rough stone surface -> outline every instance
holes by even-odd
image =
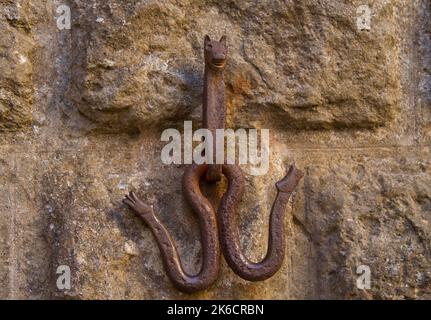
[[[325,0],[319,1],[80,1],[32,1],[0,0],[0,229],[0,298],[131,299],[206,299],[215,298],[252,299],[431,299],[431,6],[429,0],[368,1],[372,12],[370,30],[357,30],[357,9],[364,1]],[[202,258],[198,224],[181,193],[181,179],[185,166],[161,164],[161,131],[171,127],[181,128],[184,121],[193,119],[195,128],[200,127],[203,66],[203,36],[208,33],[215,38],[228,34],[229,54],[225,73],[229,128],[270,128],[271,164],[268,174],[260,177],[246,175],[246,192],[238,211],[242,249],[254,261],[265,255],[269,212],[275,196],[274,184],[284,173],[286,166],[293,161],[305,174],[286,210],[287,251],[285,263],[273,278],[255,284],[238,278],[223,261],[219,278],[212,288],[189,296],[174,289],[165,274],[155,241],[149,229],[120,202],[124,194],[132,190],[151,204],[172,235],[187,271],[197,272]],[[58,30],[56,8],[62,4],[70,5],[73,19],[71,30]],[[63,264],[71,268],[71,290],[58,290],[56,269]],[[371,270],[371,288],[363,291],[357,287],[357,268],[363,264]],[[224,181],[216,188],[205,189],[215,204],[226,186]]]
[[[74,71],[81,76],[74,77],[69,97],[84,115],[97,122],[105,129],[126,129],[169,121],[177,121],[190,114],[201,105],[203,35],[207,33],[219,34],[229,32],[229,66],[227,73],[229,108],[236,123],[245,126],[252,126],[259,122],[276,126],[314,129],[348,127],[373,127],[383,125],[394,117],[400,87],[397,54],[401,34],[397,33],[394,18],[394,1],[374,4],[373,32],[360,32],[356,25],[356,10],[362,1],[302,1],[298,2],[272,1],[140,1],[122,4],[115,0],[101,2],[89,1],[75,1],[79,13],[73,33],[77,44],[74,48]]]
[[[34,16],[28,12],[32,9],[28,3],[21,6],[18,2],[10,1],[1,1],[0,7],[0,50],[0,131],[14,130],[28,126],[31,122],[32,99],[33,93],[33,74],[32,55],[35,45],[31,33]]]

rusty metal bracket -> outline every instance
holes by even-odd
[[[281,267],[285,254],[285,238],[284,219],[286,206],[293,191],[302,177],[302,173],[293,164],[289,169],[285,177],[276,183],[277,195],[270,214],[268,249],[265,258],[259,263],[250,262],[241,251],[238,228],[235,216],[236,207],[242,196],[244,187],[243,173],[238,165],[208,164],[199,165],[193,164],[186,169],[183,178],[183,192],[186,199],[199,219],[203,256],[201,269],[197,275],[190,275],[185,272],[172,239],[168,232],[154,214],[153,208],[145,204],[132,192],[122,201],[135,211],[151,229],[155,237],[159,247],[167,274],[177,289],[190,293],[205,289],[212,285],[218,277],[220,261],[220,246],[227,263],[238,276],[250,281],[262,281],[274,275]],[[224,36],[218,41],[213,41],[206,35],[204,42],[205,50],[205,65],[204,86],[203,119],[204,127],[210,130],[215,138],[215,129],[224,129],[226,116],[225,99],[225,88],[223,76],[227,52],[226,37]],[[200,181],[216,182],[220,180],[223,174],[228,180],[228,188],[221,200],[217,213],[209,201],[202,193],[200,187]]]
[[[226,37],[224,36],[218,41],[212,41],[207,34],[204,40],[204,51],[205,63],[204,82],[203,105],[203,126],[211,131],[213,139],[213,161],[216,157],[215,147],[216,145],[216,129],[224,129],[226,116],[225,97],[224,71],[227,53]],[[222,165],[218,164],[210,164],[206,177],[208,182],[215,182],[221,180]]]

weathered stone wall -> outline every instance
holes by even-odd
[[[304,298],[431,299],[431,6],[429,0],[217,1],[85,0],[57,1],[0,0],[0,298],[104,298],[165,299],[176,298],[291,299]],[[200,127],[203,78],[203,35],[228,36],[229,56],[225,74],[229,128],[270,128],[271,162],[269,174],[259,177],[246,175],[246,193],[239,210],[242,249],[255,261],[265,255],[269,211],[275,196],[274,184],[284,173],[286,165],[293,162],[306,173],[286,211],[287,251],[284,267],[270,280],[253,284],[237,277],[223,261],[219,280],[209,290],[188,296],[175,290],[163,270],[158,249],[149,229],[120,202],[125,193],[132,190],[154,205],[156,212],[172,234],[188,272],[197,272],[201,260],[198,224],[181,194],[181,178],[185,166],[163,165],[160,158],[162,130],[181,126],[185,120],[193,120]],[[73,20],[70,31],[56,28],[56,8],[63,3],[70,6]],[[56,287],[58,265],[69,265],[72,272],[72,290],[62,291]],[[357,29],[357,7],[367,3],[372,11],[370,30]],[[358,290],[356,268],[365,264],[371,269],[371,290]]]

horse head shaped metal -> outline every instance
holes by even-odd
[[[262,261],[257,263],[251,262],[241,251],[238,226],[236,222],[235,213],[236,207],[242,196],[244,187],[244,179],[242,171],[238,165],[218,164],[192,164],[184,172],[182,183],[184,196],[199,220],[200,231],[202,246],[202,264],[199,272],[195,275],[190,275],[185,272],[173,240],[166,229],[154,214],[153,208],[145,204],[132,192],[123,200],[147,225],[151,230],[157,242],[167,274],[176,288],[184,292],[191,293],[208,288],[216,281],[219,271],[221,250],[231,269],[239,276],[246,280],[253,281],[260,281],[270,278],[281,268],[285,254],[285,236],[284,219],[287,204],[292,193],[303,175],[294,165],[290,166],[285,177],[276,183],[277,195],[270,214],[268,247],[266,255]],[[217,41],[213,41],[206,35],[204,42],[205,58],[204,90],[203,101],[203,119],[204,127],[212,131],[224,128],[226,115],[225,100],[224,69],[226,64],[227,54],[226,36]],[[217,212],[213,207],[209,200],[201,193],[200,181],[214,182],[219,181],[223,174],[228,180],[228,187],[222,198]]]

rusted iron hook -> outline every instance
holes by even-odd
[[[203,256],[202,267],[197,275],[189,275],[184,270],[173,242],[168,232],[154,214],[153,209],[141,201],[134,193],[130,193],[123,201],[141,217],[151,229],[155,237],[159,247],[167,274],[177,289],[190,293],[205,289],[212,285],[217,278],[219,270],[220,244],[226,261],[236,274],[249,281],[259,281],[267,279],[276,273],[281,266],[285,255],[285,233],[283,220],[287,203],[293,191],[303,175],[294,165],[290,167],[286,176],[276,184],[278,192],[270,214],[268,250],[265,257],[260,263],[254,263],[248,260],[243,254],[240,247],[238,228],[236,223],[235,214],[236,207],[243,193],[244,185],[244,179],[241,169],[236,165],[205,164],[201,165],[193,164],[186,169],[183,178],[183,192],[188,202],[199,218]],[[205,46],[205,79],[203,111],[204,127],[210,130],[215,138],[215,130],[224,128],[226,115],[223,73],[227,53],[226,38],[222,37],[219,41],[211,41],[207,35],[204,42]],[[216,216],[215,211],[208,199],[202,194],[199,183],[204,176],[208,182],[215,182],[221,179],[222,174],[226,176],[228,183],[228,188],[221,200]]]

